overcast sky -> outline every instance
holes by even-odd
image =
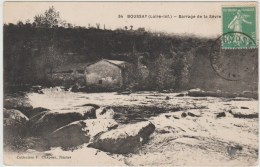
[[[105,23],[106,28],[114,29],[132,25],[134,29],[145,26],[146,30],[180,34],[192,34],[205,37],[215,37],[221,34],[222,28],[221,29],[222,23],[221,18],[210,19],[198,18],[193,19],[187,18],[179,18],[179,15],[202,15],[208,15],[221,16],[221,6],[226,5],[231,5],[230,3],[218,2],[219,3],[199,2],[176,2],[172,3],[168,2],[92,2],[4,2],[4,23],[17,23],[18,19],[24,21],[30,19],[32,23],[34,15],[42,13],[51,6],[54,6],[56,10],[60,12],[61,18],[67,22],[80,26],[84,26],[88,27],[88,23],[93,26],[100,22],[102,28]],[[178,16],[175,18],[170,19],[166,18],[161,19],[157,18],[151,19],[147,18],[139,19],[130,19],[125,17],[129,14],[132,15],[138,15],[142,14],[147,16],[152,15],[167,15]],[[117,18],[120,13],[125,18]],[[233,5],[239,5],[239,3],[232,2]],[[249,2],[247,5],[253,4]]]

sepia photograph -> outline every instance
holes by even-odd
[[[243,166],[258,166],[259,135],[258,110],[258,64],[259,22],[257,2],[92,2],[6,1],[3,5],[3,159],[3,165],[72,166]]]

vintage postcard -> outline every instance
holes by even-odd
[[[3,44],[4,80],[3,131],[4,165],[16,165],[109,166],[258,166],[258,137],[258,77],[259,19],[257,2],[58,2],[43,1],[39,2],[4,2]]]

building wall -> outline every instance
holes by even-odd
[[[86,85],[92,85],[107,88],[118,88],[122,86],[123,84],[122,72],[120,68],[117,66],[105,61],[100,61],[96,63],[91,65],[86,68]]]

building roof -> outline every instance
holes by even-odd
[[[128,63],[124,61],[114,60],[102,59],[105,61],[112,63],[112,64],[120,66],[121,65],[126,64]]]
[[[120,68],[125,68],[127,63],[128,65],[129,63],[125,61],[115,60],[101,59],[103,60],[100,60],[94,63],[88,65],[90,66],[95,64],[101,61],[105,61],[116,66]]]
[[[110,63],[120,68],[125,68],[127,64],[130,64],[128,62],[124,61],[116,60],[112,60],[104,59],[102,60]]]

